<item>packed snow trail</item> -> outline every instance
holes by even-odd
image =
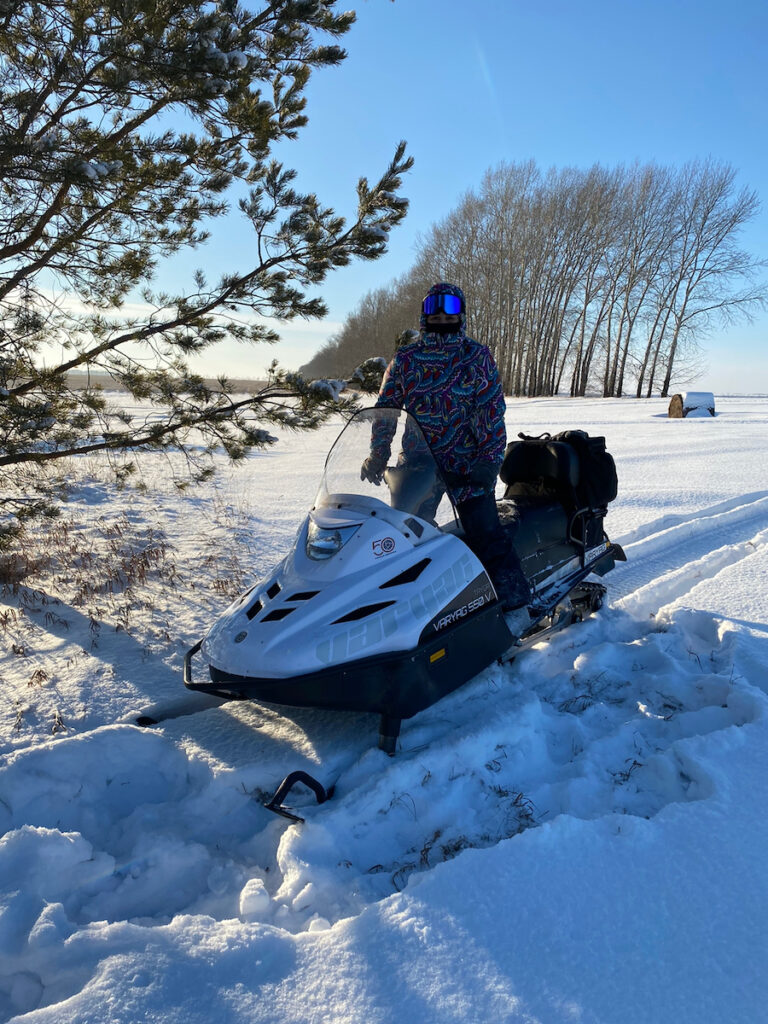
[[[683,516],[667,516],[617,539],[627,553],[627,563],[620,565],[610,578],[612,601],[639,590],[645,583],[653,582],[654,588],[660,576],[676,572],[683,578],[687,578],[688,568],[720,551],[736,560],[754,543],[758,545],[768,523],[768,491],[741,496],[701,511]]]

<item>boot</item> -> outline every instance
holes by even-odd
[[[531,590],[526,578],[521,570],[502,569],[492,574],[492,580],[498,596],[505,612],[529,605],[532,598]]]
[[[516,609],[505,615],[505,621],[514,637],[521,638],[534,623],[536,621],[530,613],[529,608],[525,605]]]

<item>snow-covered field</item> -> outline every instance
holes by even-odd
[[[185,692],[181,680],[182,657],[234,595],[267,571],[287,547],[312,498],[338,424],[291,437],[200,489],[178,494],[165,458],[141,456],[142,489],[115,492],[97,460],[70,467],[78,482],[63,518],[36,549],[40,564],[28,584],[0,592],[2,703],[0,727],[0,1019],[77,1022],[434,1024],[487,1022],[642,1024],[755,1024],[768,1019],[768,593],[768,398],[717,398],[718,417],[668,420],[665,401],[528,399],[508,403],[508,434],[579,427],[606,437],[619,471],[620,492],[605,525],[630,559],[607,578],[610,599],[600,614],[527,652],[508,668],[491,667],[458,691],[404,724],[394,760],[375,749],[377,717],[220,703]],[[297,794],[307,823],[295,826],[265,811],[261,800],[296,767],[337,785],[334,799],[321,806]],[[165,719],[153,730],[132,725],[136,713],[151,707]]]

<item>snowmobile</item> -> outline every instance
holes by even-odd
[[[446,483],[416,420],[401,409],[376,408],[360,410],[349,419],[329,452],[318,494],[286,557],[267,576],[238,598],[184,658],[184,684],[190,689],[230,699],[250,699],[276,705],[372,712],[380,714],[379,748],[394,754],[401,723],[436,702],[497,660],[509,660],[522,649],[599,608],[606,588],[587,577],[606,575],[624,555],[602,530],[608,501],[616,495],[615,466],[602,441],[577,431],[521,439],[508,445],[499,476],[507,488],[497,507],[505,530],[515,546],[534,594],[529,627],[518,636],[510,629],[490,576],[466,543]],[[370,452],[372,436],[385,437],[391,455],[380,485],[361,479],[361,465]],[[192,660],[200,652],[210,678],[193,680]]]

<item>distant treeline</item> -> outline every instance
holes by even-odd
[[[478,192],[468,192],[454,211],[419,240],[415,264],[403,277],[366,295],[341,328],[301,371],[309,377],[345,376],[367,357],[390,356],[402,331],[417,326],[421,297],[436,280],[459,283],[468,298],[468,334],[489,345],[498,363],[506,394],[521,396],[600,393],[606,396],[668,394],[671,387],[687,385],[700,367],[700,342],[711,328],[748,316],[765,302],[765,288],[755,277],[763,265],[738,245],[739,232],[760,208],[755,192],[735,186],[735,171],[728,164],[695,161],[677,169],[655,165],[541,171],[534,162],[502,165],[486,174]]]
[[[123,383],[106,373],[71,372],[66,375],[66,382],[69,389],[80,390],[97,387],[107,391],[113,390],[127,393],[128,389]],[[257,392],[267,385],[268,381],[251,379],[229,378],[228,385],[231,393],[252,393]],[[219,385],[219,378],[204,378],[205,385],[211,387]]]

